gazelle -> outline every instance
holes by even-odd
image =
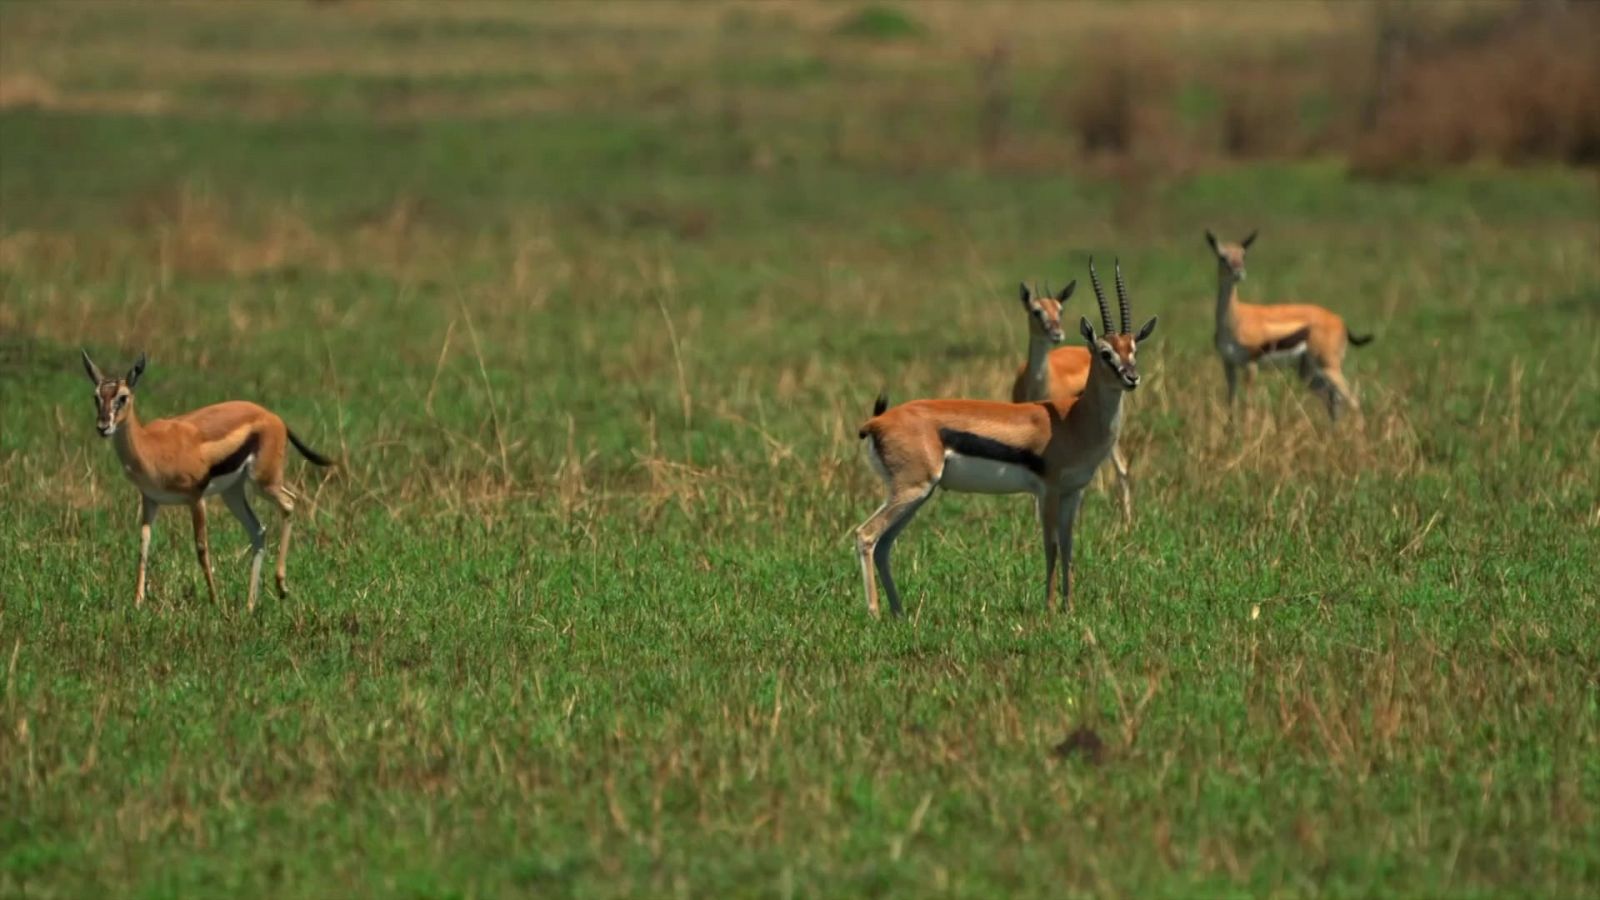
[[[1020,286],[1022,303],[1029,314],[1029,344],[1027,360],[1018,371],[1012,387],[1011,398],[1012,403],[1058,399],[1070,401],[1083,391],[1088,378],[1092,357],[1088,348],[1076,346],[1056,347],[1064,338],[1062,315],[1065,301],[1072,295],[1077,282],[1071,281],[1058,295],[1051,297],[1047,285],[1044,294],[1035,294],[1025,283]],[[1110,459],[1116,474],[1121,507],[1125,518],[1132,518],[1132,502],[1129,469],[1119,443],[1113,446]]]
[[[250,538],[252,553],[247,609],[255,609],[266,531],[251,510],[244,490],[252,478],[260,491],[277,505],[283,516],[276,571],[278,596],[286,596],[286,566],[295,496],[282,479],[289,442],[312,464],[329,467],[333,463],[307,446],[276,415],[258,405],[243,401],[228,401],[144,425],[135,413],[133,392],[147,365],[143,353],[124,378],[106,378],[84,350],[81,356],[86,373],[95,386],[98,431],[102,437],[112,438],[125,475],[137,486],[142,496],[140,543],[135,606],[143,604],[151,527],[162,505],[184,505],[190,508],[198,558],[213,604],[218,600],[209,555],[204,498],[219,493]]]
[[[1353,335],[1339,316],[1320,306],[1309,304],[1260,305],[1239,300],[1237,284],[1245,278],[1245,255],[1258,234],[1254,231],[1239,243],[1221,242],[1208,229],[1204,236],[1216,256],[1218,276],[1215,341],[1225,372],[1230,410],[1236,401],[1241,368],[1247,388],[1252,381],[1258,364],[1294,365],[1309,388],[1323,399],[1331,419],[1336,422],[1343,407],[1359,408],[1341,371],[1347,345],[1361,346],[1372,340],[1372,335]]]
[[[870,613],[880,613],[875,572],[882,581],[893,614],[902,610],[889,565],[893,542],[937,487],[960,492],[996,494],[1029,493],[1035,497],[1044,539],[1046,607],[1055,609],[1057,555],[1064,559],[1060,592],[1070,610],[1072,534],[1083,490],[1114,446],[1121,428],[1123,394],[1138,387],[1135,347],[1153,332],[1157,319],[1152,318],[1134,335],[1128,331],[1132,316],[1119,265],[1116,278],[1122,319],[1121,333],[1113,331],[1109,309],[1091,260],[1090,274],[1099,305],[1104,333],[1099,335],[1086,317],[1079,328],[1091,352],[1091,367],[1081,396],[1025,403],[938,399],[912,401],[890,409],[881,395],[869,420],[858,429],[869,459],[886,487],[886,500],[855,532]]]

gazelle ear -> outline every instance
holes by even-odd
[[[1072,280],[1062,289],[1056,297],[1058,301],[1063,303],[1070,298],[1075,289],[1076,281]]]
[[[1138,332],[1135,339],[1135,343],[1143,342],[1154,332],[1157,322],[1157,317],[1152,317]]]
[[[129,372],[125,379],[127,385],[130,389],[134,388],[146,368],[147,362],[147,358],[145,353],[141,352],[140,356]]]
[[[1219,252],[1217,241],[1214,235],[1210,229],[1205,229],[1205,237],[1208,244],[1214,252]]]
[[[1020,301],[1026,306],[1031,306],[1032,296],[1032,291],[1026,283],[1019,283]]]
[[[1257,237],[1258,230],[1253,230],[1248,236],[1241,241],[1241,246],[1246,249],[1249,249],[1251,245]]]
[[[102,383],[104,379],[98,367],[94,364],[84,349],[80,348],[83,364],[88,378],[97,386]]]
[[[1092,325],[1086,317],[1080,317],[1080,332],[1085,339],[1092,345],[1097,343],[1096,334]]]

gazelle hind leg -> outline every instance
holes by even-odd
[[[856,530],[858,556],[862,567],[869,611],[874,617],[880,614],[876,585],[874,581],[874,569],[888,598],[891,612],[896,615],[901,614],[901,607],[890,567],[890,555],[894,541],[916,511],[932,492],[933,484],[919,487],[897,490]]]
[[[275,584],[279,598],[287,597],[286,578],[286,562],[290,544],[293,514],[296,494],[284,484],[279,484],[260,488],[278,507],[282,515],[282,524],[275,571]]]
[[[873,546],[867,537],[869,527],[879,518],[888,507],[886,501],[864,522],[856,530],[856,553],[861,570],[869,614],[876,618],[880,613],[877,590],[871,557]]]
[[[1302,372],[1310,389],[1322,399],[1327,409],[1330,420],[1336,423],[1344,409],[1357,410],[1357,404],[1341,372],[1335,368],[1317,368],[1308,365]]]
[[[265,544],[265,528],[255,516],[248,503],[245,493],[245,484],[243,480],[222,494],[228,508],[243,527],[250,539],[252,556],[247,599],[247,611],[253,612],[258,593],[260,570]]]
[[[1340,369],[1333,368],[1324,370],[1323,375],[1327,380],[1330,386],[1329,404],[1331,417],[1337,422],[1339,411],[1348,410],[1352,412],[1359,412],[1359,407],[1349,386]]]
[[[891,612],[898,617],[903,613],[897,589],[892,576],[890,558],[894,542],[919,509],[932,493],[934,487],[930,485],[911,501],[895,507],[893,520],[877,541],[873,554],[874,562],[888,598]]]

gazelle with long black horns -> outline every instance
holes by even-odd
[[[1064,338],[1063,317],[1064,303],[1072,294],[1077,282],[1071,281],[1057,296],[1051,296],[1047,284],[1043,294],[1037,294],[1025,284],[1021,285],[1021,300],[1029,315],[1029,344],[1027,360],[1018,371],[1013,383],[1011,401],[1015,403],[1056,399],[1071,401],[1084,390],[1093,358],[1088,348],[1077,346],[1058,347]],[[1113,446],[1110,458],[1117,479],[1119,498],[1124,518],[1131,519],[1133,510],[1129,468],[1119,443]]]
[[[1137,388],[1136,346],[1153,332],[1157,319],[1151,318],[1136,335],[1130,333],[1131,316],[1125,285],[1118,265],[1117,283],[1123,330],[1114,331],[1109,309],[1091,260],[1090,273],[1100,309],[1104,333],[1099,334],[1085,317],[1079,327],[1093,358],[1083,393],[1077,397],[1016,404],[973,400],[918,400],[890,408],[882,395],[859,432],[871,463],[885,484],[887,499],[855,532],[869,611],[879,614],[877,579],[881,579],[892,613],[902,612],[889,564],[893,542],[936,488],[971,493],[1001,494],[1026,493],[1035,496],[1044,542],[1046,607],[1054,609],[1057,597],[1055,575],[1059,556],[1062,560],[1061,596],[1070,610],[1072,534],[1083,490],[1115,445],[1121,427],[1123,394]]]
[[[1238,284],[1245,279],[1245,255],[1258,234],[1254,232],[1238,243],[1219,241],[1209,229],[1204,234],[1216,257],[1218,276],[1215,341],[1224,368],[1231,411],[1238,393],[1241,372],[1248,388],[1259,364],[1294,366],[1309,388],[1324,400],[1330,418],[1336,422],[1344,408],[1359,408],[1341,370],[1347,346],[1361,346],[1372,340],[1372,335],[1351,334],[1341,317],[1320,306],[1309,304],[1247,304],[1238,298]]]
[[[278,507],[283,516],[276,570],[278,596],[286,596],[286,566],[295,496],[283,479],[288,444],[292,444],[307,460],[320,467],[334,464],[301,441],[278,416],[255,404],[239,400],[218,403],[179,416],[142,423],[135,412],[133,392],[147,365],[143,353],[124,378],[106,378],[84,350],[82,360],[86,373],[95,386],[98,431],[102,437],[112,438],[124,473],[142,494],[140,546],[134,605],[143,604],[151,529],[162,505],[184,505],[190,508],[198,558],[213,604],[218,600],[209,555],[204,498],[219,493],[250,538],[252,553],[247,609],[255,609],[266,531],[251,509],[244,491],[249,480]]]

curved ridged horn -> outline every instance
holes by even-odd
[[[1113,329],[1108,303],[1101,284],[1094,266],[1093,258],[1091,257],[1088,265],[1091,282],[1101,314],[1103,329],[1106,334],[1112,333]]]
[[[1131,318],[1129,301],[1126,292],[1125,282],[1120,267],[1120,261],[1114,261],[1115,268],[1115,279],[1122,324],[1121,333],[1130,334],[1130,324]]]
[[[82,362],[89,379],[97,385],[104,383],[105,380],[100,370],[92,361],[87,353],[86,349],[79,348],[82,358]]]

